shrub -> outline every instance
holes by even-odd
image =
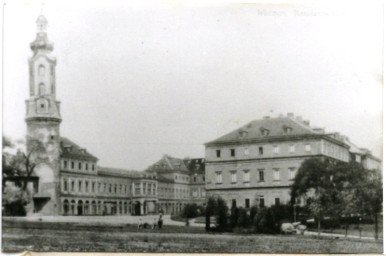
[[[227,217],[228,211],[228,206],[227,206],[225,201],[220,197],[218,197],[217,200],[217,207],[216,212],[218,229],[221,231],[225,231],[227,229],[228,223],[228,215]]]
[[[232,205],[231,212],[231,213],[229,217],[229,224],[231,228],[235,228],[237,226],[239,215],[239,209],[237,207],[233,206]]]
[[[194,203],[192,204],[187,204],[184,208],[181,214],[181,217],[186,218],[194,218],[198,216],[199,210],[198,206]]]
[[[247,213],[246,209],[245,209],[241,207],[239,208],[238,209],[238,213],[237,226],[240,227],[246,228],[250,226],[251,222],[250,220],[250,216]]]

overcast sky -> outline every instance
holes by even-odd
[[[164,4],[141,5],[99,4],[89,5],[45,5],[42,10],[48,21],[48,39],[55,44],[53,54],[57,59],[57,97],[61,102],[62,123],[60,129],[61,135],[74,141],[99,158],[99,165],[142,170],[166,154],[178,157],[204,157],[204,144],[251,121],[267,115],[276,116],[282,113],[292,112],[309,120],[312,126],[323,127],[329,132],[339,132],[346,135],[359,146],[368,148],[379,158],[382,154],[382,8],[378,6],[346,6],[339,8],[293,5],[219,4],[206,5]],[[36,19],[41,13],[41,6],[33,4],[13,5],[7,4],[4,8],[3,133],[14,139],[23,138],[26,132],[25,115],[25,101],[28,96],[28,58],[33,54],[28,45],[36,38]]]

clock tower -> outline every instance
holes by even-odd
[[[60,202],[59,198],[60,190],[60,181],[59,177],[60,163],[60,136],[59,127],[62,120],[60,114],[60,102],[56,100],[56,91],[55,74],[56,58],[50,55],[54,46],[48,41],[47,34],[47,19],[41,14],[37,20],[37,30],[36,39],[29,45],[34,54],[29,60],[29,98],[26,102],[26,116],[25,120],[27,125],[27,153],[34,151],[32,141],[40,141],[45,148],[44,152],[37,153],[38,155],[34,158],[37,164],[33,175],[39,176],[39,184],[37,193],[33,197],[34,212],[46,215],[58,215],[60,212]]]

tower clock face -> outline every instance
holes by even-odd
[[[36,103],[37,111],[37,113],[48,113],[48,104],[49,104],[47,100],[43,98],[39,99],[38,99]]]

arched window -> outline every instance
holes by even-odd
[[[40,83],[39,86],[39,95],[44,95],[45,93],[45,85],[42,83]]]
[[[40,65],[38,71],[39,76],[44,76],[45,74],[45,67],[42,65]]]

